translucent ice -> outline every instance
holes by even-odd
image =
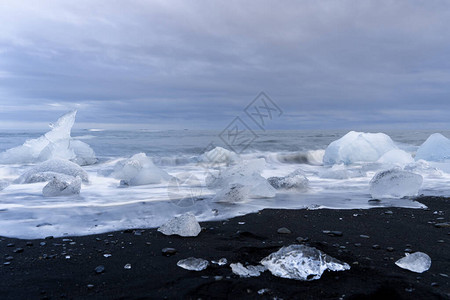
[[[307,189],[309,182],[309,181],[302,170],[298,169],[284,177],[271,177],[267,179],[270,184],[276,189],[282,189],[293,190],[291,189],[299,190],[303,190]]]
[[[214,202],[224,202],[231,203],[242,202],[248,199],[249,193],[249,188],[243,185],[239,184],[230,184],[230,185],[223,188],[223,189],[216,193],[215,197],[213,199]]]
[[[421,145],[417,151],[415,158],[417,160],[423,159],[429,161],[441,161],[445,160],[450,159],[450,140],[446,137],[439,133],[434,133]]]
[[[421,175],[399,169],[398,167],[393,169],[378,172],[370,181],[370,192],[373,198],[401,198],[407,196],[413,196],[417,195],[423,181],[423,177]]]
[[[201,228],[194,214],[190,213],[187,213],[180,216],[174,218],[169,221],[158,228],[158,231],[166,235],[177,235],[185,237],[195,237],[201,232]]]
[[[420,273],[422,273],[428,270],[431,266],[431,258],[426,254],[422,252],[416,252],[411,254],[405,253],[406,256],[396,261],[395,264],[401,268],[409,270],[413,272]]]
[[[53,176],[55,177],[43,188],[42,192],[45,197],[52,197],[61,196],[74,195],[79,194],[81,189],[81,182],[82,182],[80,177],[73,178],[69,182],[66,177],[62,178],[57,176]]]
[[[259,274],[263,272],[268,269],[267,268],[263,266],[259,265],[255,266],[251,265],[246,266],[248,267],[243,266],[240,262],[235,264],[230,264],[233,273],[240,276],[241,277],[256,277],[261,275]]]
[[[321,178],[334,179],[347,179],[352,178],[363,177],[367,174],[360,169],[346,167],[344,164],[336,164],[331,167],[332,168],[326,169],[324,170],[319,173],[319,177]]]
[[[265,166],[265,161],[263,158],[257,159],[245,161],[239,164],[225,169],[215,176],[211,174],[206,178],[206,184],[212,188],[219,188],[223,189],[236,184],[239,184],[248,188],[248,193],[250,198],[270,198],[275,197],[276,191],[265,178],[260,175]]]
[[[310,280],[319,279],[325,270],[336,271],[342,271],[351,269],[349,265],[329,256],[326,254],[315,248],[302,245],[289,245],[291,246],[284,247],[261,260],[261,264],[265,266],[275,276],[284,278],[300,280]]]
[[[151,159],[144,154],[146,153],[140,153],[135,155],[128,159],[118,162],[115,167],[114,171],[112,175],[115,179],[120,179],[122,185],[128,185],[132,186],[152,184],[160,183],[163,181],[168,180],[172,177],[168,173],[155,166]]]
[[[221,147],[215,147],[215,148],[211,150],[206,152],[200,156],[200,160],[207,163],[227,163],[227,164],[235,162],[239,159],[238,155],[234,152]]]
[[[398,149],[393,149],[383,154],[377,162],[385,164],[405,165],[414,162],[414,159],[412,157],[412,155],[402,150]]]
[[[81,165],[92,164],[96,162],[95,154],[89,145],[77,140],[71,139],[71,129],[75,121],[77,111],[72,111],[59,118],[55,124],[50,124],[51,130],[44,135],[36,139],[28,140],[22,145],[8,150],[0,154],[0,163],[5,164],[34,163],[56,158],[71,160],[81,164]]]
[[[8,186],[9,186],[10,183],[9,182],[4,180],[0,180],[0,191],[4,189]]]
[[[72,162],[67,160],[57,159],[51,159],[53,160],[48,160],[38,165],[33,167],[27,171],[17,179],[16,178],[15,183],[31,183],[39,181],[45,181],[49,180],[48,172],[54,173],[58,173],[68,175],[74,177],[80,177],[84,182],[88,182],[89,180],[87,172],[83,170],[80,166]],[[40,177],[43,180],[39,180]],[[53,176],[54,174],[49,175]]]
[[[177,266],[178,266],[184,269],[194,271],[201,271],[207,268],[209,264],[210,263],[206,260],[199,258],[189,257],[191,258],[183,259],[177,262]]]
[[[351,131],[341,138],[331,143],[326,149],[323,160],[324,164],[329,165],[341,163],[348,164],[359,162],[375,162],[384,154],[389,151],[397,148],[393,141],[388,135],[381,133],[366,133]]]

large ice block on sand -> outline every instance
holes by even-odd
[[[308,186],[309,182],[309,181],[302,170],[301,169],[297,169],[297,170],[291,173],[284,177],[271,177],[267,179],[270,184],[276,189],[297,190],[306,190]]]
[[[378,172],[370,181],[370,192],[373,198],[400,198],[408,196],[413,196],[417,195],[420,188],[423,182],[423,178],[421,175],[399,169],[399,168],[392,169]]]
[[[82,181],[87,182],[89,181],[88,175],[86,171],[78,165],[72,162],[67,160],[57,159],[51,159],[53,160],[48,160],[38,165],[33,167],[27,171],[17,179],[16,178],[15,183],[32,183],[42,181],[46,181],[50,179],[56,173],[68,175],[74,177],[80,177]]]
[[[350,164],[358,162],[375,162],[384,154],[389,151],[397,148],[393,141],[388,135],[381,133],[367,133],[351,131],[341,138],[331,143],[326,149],[323,160],[324,164],[329,165],[342,163],[346,164]]]
[[[82,182],[80,177],[72,178],[68,180],[67,176],[65,177],[54,176],[52,180],[45,186],[42,191],[44,196],[47,197],[66,196],[79,194],[81,189],[81,182]]]
[[[265,166],[265,161],[263,158],[257,159],[245,161],[237,165],[221,170],[220,174],[212,175],[213,174],[208,175],[205,181],[208,187],[214,188],[227,189],[231,186],[237,184],[244,186],[248,188],[248,194],[250,198],[270,198],[275,197],[276,191],[265,178],[260,175]]]
[[[289,245],[291,246],[284,247],[261,260],[261,264],[266,267],[274,276],[291,279],[307,281],[319,279],[325,270],[336,271],[350,270],[350,266],[346,263],[340,261],[326,254],[315,248],[302,245]]]
[[[56,158],[71,160],[83,165],[92,164],[97,161],[94,151],[85,143],[71,138],[71,129],[74,124],[77,111],[72,111],[60,117],[55,124],[50,124],[51,130],[44,135],[36,139],[27,140],[23,145],[8,150],[0,154],[0,163],[5,164],[13,164],[34,163]]]
[[[118,162],[115,167],[114,171],[112,175],[115,178],[121,180],[121,185],[127,185],[134,186],[160,183],[163,181],[170,180],[171,176],[166,172],[155,166],[151,159],[147,157],[145,153],[140,153],[135,155],[128,159]]]
[[[417,151],[415,158],[417,160],[421,159],[429,161],[437,161],[450,160],[450,140],[446,137],[439,133],[434,133],[421,145]]]
[[[187,213],[180,216],[174,218],[169,221],[158,228],[158,231],[166,235],[177,235],[185,237],[195,237],[201,232],[201,228],[194,214],[190,213]]]
[[[428,270],[431,266],[431,258],[426,254],[422,252],[417,252],[410,254],[406,253],[406,256],[396,261],[395,264],[401,268],[406,269],[410,271],[418,273],[422,273]]]

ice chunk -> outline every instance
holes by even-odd
[[[53,197],[60,196],[75,195],[80,193],[81,187],[81,182],[82,182],[80,177],[73,178],[73,176],[71,181],[66,180],[68,176],[64,177],[53,176],[55,177],[44,187],[42,192],[45,197]]]
[[[429,161],[441,161],[449,159],[450,161],[450,140],[446,137],[439,133],[435,133],[430,135],[426,141],[421,145],[417,151],[415,158],[417,160],[423,159]]]
[[[319,173],[319,177],[323,178],[332,179],[346,179],[353,178],[362,177],[366,176],[366,173],[360,169],[353,169],[348,167],[343,164],[335,164],[337,165],[333,165],[331,168],[323,170]]]
[[[207,268],[209,264],[210,263],[206,260],[199,258],[189,257],[191,258],[183,259],[177,262],[177,266],[178,266],[184,269],[194,271],[201,271]]]
[[[224,202],[231,203],[242,202],[248,199],[249,193],[249,188],[243,185],[239,184],[231,184],[218,192],[217,192],[214,198],[213,199],[214,202]]]
[[[413,272],[420,273],[422,273],[428,270],[431,266],[431,258],[426,254],[422,252],[415,252],[411,254],[405,253],[406,256],[396,261],[395,264],[401,268],[409,270]]]
[[[121,161],[116,164],[114,171],[112,175],[115,179],[120,179],[122,185],[130,185],[132,186],[161,183],[163,181],[170,180],[171,176],[166,172],[155,166],[151,159],[144,154],[146,153],[139,153],[126,160]]]
[[[47,182],[53,180],[54,177],[59,177],[60,180],[67,181],[71,181],[74,177],[69,175],[61,174],[63,173],[51,172],[40,172],[34,174],[30,176],[26,183],[27,183]]]
[[[77,111],[72,111],[60,117],[56,123],[50,125],[51,130],[44,135],[36,139],[27,140],[23,145],[8,150],[0,154],[0,163],[5,164],[13,164],[34,163],[56,158],[71,160],[85,164],[91,164],[96,162],[95,154],[89,145],[71,138],[71,129],[74,124]]]
[[[255,266],[251,265],[246,266],[248,267],[243,266],[240,262],[235,264],[230,264],[233,273],[240,276],[241,277],[257,277],[261,275],[259,274],[263,272],[268,269],[267,268],[263,266],[259,265]]]
[[[299,190],[306,190],[308,186],[309,182],[309,181],[302,170],[298,169],[284,177],[271,177],[267,179],[270,184],[276,189]]]
[[[421,175],[399,169],[398,167],[393,169],[378,172],[370,181],[370,192],[373,198],[400,198],[408,196],[413,196],[417,195],[423,181],[423,177]]]
[[[229,164],[235,162],[239,160],[239,156],[234,152],[221,147],[215,147],[215,148],[211,150],[206,152],[200,156],[200,160],[204,162],[211,163],[224,163]]]
[[[261,264],[265,266],[275,276],[284,278],[300,280],[304,281],[309,280],[319,279],[325,270],[336,271],[350,270],[350,266],[346,263],[340,261],[326,254],[315,248],[302,245],[289,245],[291,246],[284,247],[261,260]]]
[[[419,160],[417,161],[409,164],[404,167],[404,170],[427,175],[428,177],[435,178],[439,178],[443,176],[443,172],[440,170],[434,167],[430,166],[430,165],[427,161],[423,160]]]
[[[38,181],[39,178],[43,178],[45,182],[48,178],[48,172],[57,173],[68,175],[74,177],[80,177],[82,181],[87,182],[89,181],[88,175],[86,171],[78,165],[72,162],[67,160],[57,159],[53,159],[44,162],[38,165],[33,167],[27,171],[17,179],[16,178],[15,183],[32,183]]]
[[[398,149],[393,149],[383,154],[377,162],[384,164],[389,164],[404,165],[415,162],[414,161],[412,157],[412,155],[402,150]]]
[[[199,224],[196,219],[195,215],[191,213],[187,213],[180,216],[174,218],[169,221],[158,228],[158,231],[166,235],[177,235],[185,237],[195,237],[201,232],[201,228]]]
[[[275,197],[276,191],[265,178],[260,175],[261,171],[265,168],[265,161],[262,157],[261,159],[257,159],[245,161],[235,166],[229,167],[223,170],[217,175],[215,176],[211,174],[206,177],[206,184],[212,188],[219,188],[223,189],[236,184],[239,184],[248,188],[249,197],[254,198],[270,198]]]
[[[366,133],[351,131],[341,138],[331,143],[326,149],[323,160],[324,164],[329,165],[342,163],[346,164],[350,164],[358,162],[375,162],[384,154],[389,151],[397,148],[393,141],[388,135],[381,133]]]
[[[0,191],[1,191],[6,188],[6,187],[10,185],[10,183],[8,181],[4,180],[0,180]]]

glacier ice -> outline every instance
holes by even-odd
[[[249,188],[243,185],[239,184],[231,184],[218,191],[216,194],[213,199],[214,202],[222,202],[231,203],[242,202],[248,199],[249,193]]]
[[[298,169],[284,177],[271,177],[267,179],[270,184],[276,189],[299,190],[306,190],[308,186],[309,182],[309,181],[305,175],[305,174],[302,169]]]
[[[214,164],[215,163],[219,163],[217,164],[224,163],[229,164],[235,162],[239,160],[239,156],[234,152],[226,149],[222,147],[215,147],[215,148],[202,154],[200,157],[201,161]]]
[[[158,231],[166,235],[177,235],[185,237],[194,237],[198,235],[201,231],[201,227],[196,219],[195,215],[190,212],[174,218],[169,221],[158,228]]]
[[[342,163],[343,164],[336,164],[327,169],[324,170],[318,173],[320,178],[333,179],[346,179],[353,178],[362,177],[366,176],[366,173],[360,169],[352,168],[350,168],[346,166]]]
[[[155,166],[152,160],[143,153],[138,153],[128,159],[121,161],[117,163],[112,174],[113,177],[121,180],[121,185],[125,185],[134,186],[160,183],[171,179],[171,176],[166,172]]]
[[[206,260],[199,258],[190,257],[190,258],[183,259],[177,262],[177,266],[178,266],[184,269],[192,271],[201,271],[205,269],[209,266],[209,262]]]
[[[210,174],[205,179],[207,186],[213,188],[230,189],[227,187],[234,185],[239,184],[248,188],[248,196],[251,198],[270,198],[275,197],[276,191],[265,178],[260,175],[266,164],[265,159],[261,158],[262,159],[256,159],[244,161],[237,165],[226,168],[216,175]]]
[[[233,273],[240,276],[241,277],[257,277],[261,275],[259,274],[263,272],[268,269],[267,268],[261,265],[254,266],[252,265],[244,266],[240,263],[234,263],[236,264],[231,263],[230,266],[232,270]]]
[[[46,160],[55,158],[71,160],[82,165],[94,164],[97,160],[95,156],[95,153],[89,145],[83,142],[71,138],[71,129],[74,124],[77,111],[72,111],[60,117],[55,124],[50,124],[51,130],[42,136],[36,139],[27,140],[22,146],[15,147],[0,153],[0,163],[5,164],[16,164],[41,162]]]
[[[422,273],[428,270],[431,266],[431,259],[426,253],[420,252],[415,252],[411,254],[405,253],[406,256],[396,261],[395,264],[401,268],[406,269],[410,271],[418,273]]]
[[[51,159],[33,167],[20,176],[19,178],[15,180],[15,183],[33,183],[39,181],[46,181],[50,179],[56,173],[68,175],[74,177],[80,177],[82,181],[87,182],[89,181],[88,175],[86,171],[78,165],[70,161],[61,159]]]
[[[428,161],[441,161],[449,159],[450,161],[450,140],[446,137],[439,133],[435,133],[430,135],[426,141],[420,146],[416,153],[415,159],[418,160],[422,159]]]
[[[319,279],[325,270],[336,271],[342,271],[351,269],[349,265],[334,258],[329,256],[316,248],[310,247],[303,245],[292,245],[288,246],[285,246],[261,260],[261,264],[266,267],[274,276],[291,279],[307,281],[312,280]]]
[[[367,133],[351,131],[339,139],[329,144],[325,151],[323,162],[325,165],[340,164],[340,163],[349,164],[360,162],[375,162],[384,154],[389,151],[397,148],[397,147],[389,136],[383,133]]]
[[[8,181],[4,180],[0,180],[0,191],[1,191],[6,188],[6,187],[10,185],[10,183]]]
[[[71,180],[67,180],[67,177],[62,177],[54,176],[52,180],[43,188],[42,192],[45,197],[52,197],[61,196],[74,195],[79,194],[81,189],[81,183],[82,181],[80,177],[72,177]]]
[[[400,198],[408,196],[413,196],[417,195],[420,188],[423,182],[423,178],[421,175],[417,174],[407,171],[402,170],[399,168],[394,168],[376,173],[370,182],[370,192],[373,198]]]
[[[400,149],[394,149],[387,152],[380,157],[377,162],[380,163],[384,164],[401,165],[406,165],[414,162],[412,155]]]

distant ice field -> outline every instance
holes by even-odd
[[[429,153],[445,142],[436,136],[419,153],[426,158],[441,155],[436,161],[416,160],[415,155],[419,148],[435,131],[382,131],[392,139],[392,144],[383,137],[374,137],[363,135],[347,136],[348,131],[312,131],[296,130],[256,132],[258,136],[242,154],[225,151],[230,148],[219,137],[220,131],[152,131],[72,130],[69,135],[58,132],[50,136],[51,142],[47,145],[47,139],[38,140],[43,150],[26,162],[12,162],[3,160],[0,165],[0,235],[30,239],[48,236],[85,235],[125,229],[157,227],[178,214],[193,212],[199,221],[221,220],[267,208],[296,209],[300,208],[319,209],[366,209],[374,207],[396,207],[425,208],[422,204],[414,200],[414,195],[399,197],[373,197],[373,190],[384,191],[370,182],[378,172],[394,169],[420,175],[423,181],[416,180],[410,184],[418,186],[418,195],[450,196],[450,160],[446,159],[446,147]],[[53,173],[39,174],[28,177],[42,182],[20,183],[18,178],[44,162],[55,157],[80,164],[89,177],[89,182],[83,181],[79,193],[49,197],[43,196],[43,189],[53,177],[63,184],[66,178],[75,174],[60,176]],[[28,140],[37,140],[47,132],[11,131],[0,132],[0,153],[22,145]],[[278,176],[288,188],[274,189],[266,179]],[[83,142],[65,145],[67,138]],[[399,189],[404,183],[410,191],[416,187],[400,181]],[[89,151],[85,144],[95,152],[95,164]],[[445,137],[450,137],[450,131],[438,131]],[[372,145],[374,140],[385,144],[381,147]],[[348,141],[331,144],[346,136]],[[285,177],[296,170],[296,177]]]

